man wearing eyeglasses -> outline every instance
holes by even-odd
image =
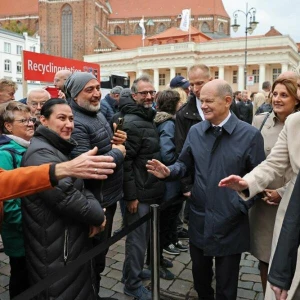
[[[31,115],[39,121],[41,109],[45,102],[51,98],[49,92],[42,88],[36,88],[31,90],[30,90],[27,95],[27,105],[29,106],[31,113]]]
[[[120,110],[124,118],[123,129],[127,134],[127,140],[125,145],[127,154],[124,160],[124,179],[123,184],[124,198],[126,205],[124,220],[125,225],[129,225],[144,216],[149,212],[150,204],[159,203],[162,198],[164,191],[164,183],[147,172],[146,167],[147,160],[155,157],[160,158],[160,152],[159,137],[155,125],[153,121],[156,113],[152,108],[152,106],[156,92],[150,79],[147,75],[142,75],[134,81],[131,89],[123,89],[120,95]],[[146,222],[127,235],[125,247],[125,259],[123,268],[124,288],[124,293],[137,299],[144,300],[151,300],[151,292],[143,286],[142,280],[149,271],[143,271],[144,259],[149,239],[149,224]]]

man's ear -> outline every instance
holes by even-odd
[[[228,95],[226,97],[225,95],[225,100],[227,108],[228,106],[229,108],[232,103],[232,97]]]

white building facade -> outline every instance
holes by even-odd
[[[165,89],[166,86],[175,75],[187,76],[187,69],[194,64],[204,64],[210,67],[212,77],[215,78],[225,79],[232,87],[234,91],[244,89],[245,61],[245,38],[228,38],[200,43],[188,42],[184,43],[157,45],[128,50],[122,50],[108,53],[104,53],[84,56],[85,61],[100,64],[100,69],[104,72],[126,72],[130,78],[131,82],[142,73],[147,73],[152,76],[155,88],[157,91]],[[297,44],[287,35],[282,35],[278,36],[258,36],[248,37],[247,58],[247,76],[253,75],[253,83],[247,84],[247,90],[251,92],[256,92],[260,90],[264,81],[269,81],[272,83],[280,73],[290,70],[298,70],[300,61],[300,57]]]
[[[18,34],[4,29],[0,29],[0,78],[5,78],[10,79],[14,81],[18,84],[18,89],[15,95],[16,100],[23,98],[23,93],[22,84],[23,80],[22,57],[22,51],[26,50],[34,52],[40,52],[40,40],[39,36],[34,37],[30,36],[25,32],[22,34]],[[28,85],[28,89],[36,87],[40,85],[39,83],[29,82]]]

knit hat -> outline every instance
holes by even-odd
[[[70,76],[69,76],[64,85],[66,91],[70,94],[73,99],[81,92],[87,83],[93,79],[97,79],[92,73],[84,72],[75,72]]]
[[[112,94],[120,94],[123,89],[124,88],[120,86],[116,86],[112,88],[110,92]]]

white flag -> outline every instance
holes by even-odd
[[[184,9],[183,11],[182,9],[182,14],[181,18],[180,29],[183,31],[189,31],[190,21],[190,9]]]
[[[141,27],[142,31],[142,40],[146,39],[145,38],[145,32],[146,34],[145,30],[144,21],[144,16],[139,22],[139,26]]]

